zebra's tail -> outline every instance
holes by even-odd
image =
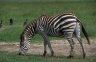
[[[78,23],[79,22],[80,22],[82,31],[87,40],[88,44],[90,45],[90,41],[88,37],[88,35],[84,27],[80,21],[80,20],[76,18]]]
[[[81,28],[83,33],[86,38],[89,45],[90,45],[90,41],[88,37],[88,35],[83,25],[82,24],[81,22]]]

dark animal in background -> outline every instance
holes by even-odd
[[[13,25],[13,20],[14,19],[10,18],[10,25]]]
[[[26,26],[28,21],[28,19],[26,19],[23,25],[24,26]]]
[[[0,22],[0,29],[2,26],[2,19]]]

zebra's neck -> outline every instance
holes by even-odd
[[[24,36],[29,39],[27,40],[30,40],[32,36],[34,36],[36,33],[36,22],[31,22],[33,23],[28,24],[25,28],[23,32],[23,36]]]

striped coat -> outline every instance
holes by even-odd
[[[54,36],[56,37],[65,36],[65,37],[68,41],[70,45],[71,49],[69,57],[72,57],[73,56],[73,52],[74,46],[73,48],[74,43],[73,39],[71,38],[73,38],[73,34],[75,35],[80,44],[82,48],[83,53],[83,57],[85,57],[85,53],[82,43],[80,33],[80,25],[81,23],[82,30],[88,42],[89,43],[90,43],[88,37],[88,36],[82,24],[76,16],[70,13],[69,14],[65,14],[52,16],[48,16],[44,15],[35,20],[35,21],[28,24],[22,33],[20,39],[21,39],[20,44],[20,50],[19,54],[24,54],[28,51],[30,43],[31,36],[32,38],[35,34],[39,34],[43,37],[44,41],[44,53],[43,55],[45,56],[47,52],[46,49],[47,44],[51,52],[52,57],[54,54],[54,52],[51,46],[50,42],[48,38],[48,36]]]

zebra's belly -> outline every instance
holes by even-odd
[[[55,27],[51,26],[49,28],[45,27],[44,26],[45,29],[44,30],[48,36],[55,36],[53,37],[57,36],[61,36],[63,34],[58,30],[60,29],[57,30],[53,28]]]
[[[49,36],[55,37],[62,36],[60,34],[46,34]]]
[[[50,36],[56,37],[64,35],[62,33],[54,31],[53,32],[51,31],[52,32],[47,32],[47,35]]]

